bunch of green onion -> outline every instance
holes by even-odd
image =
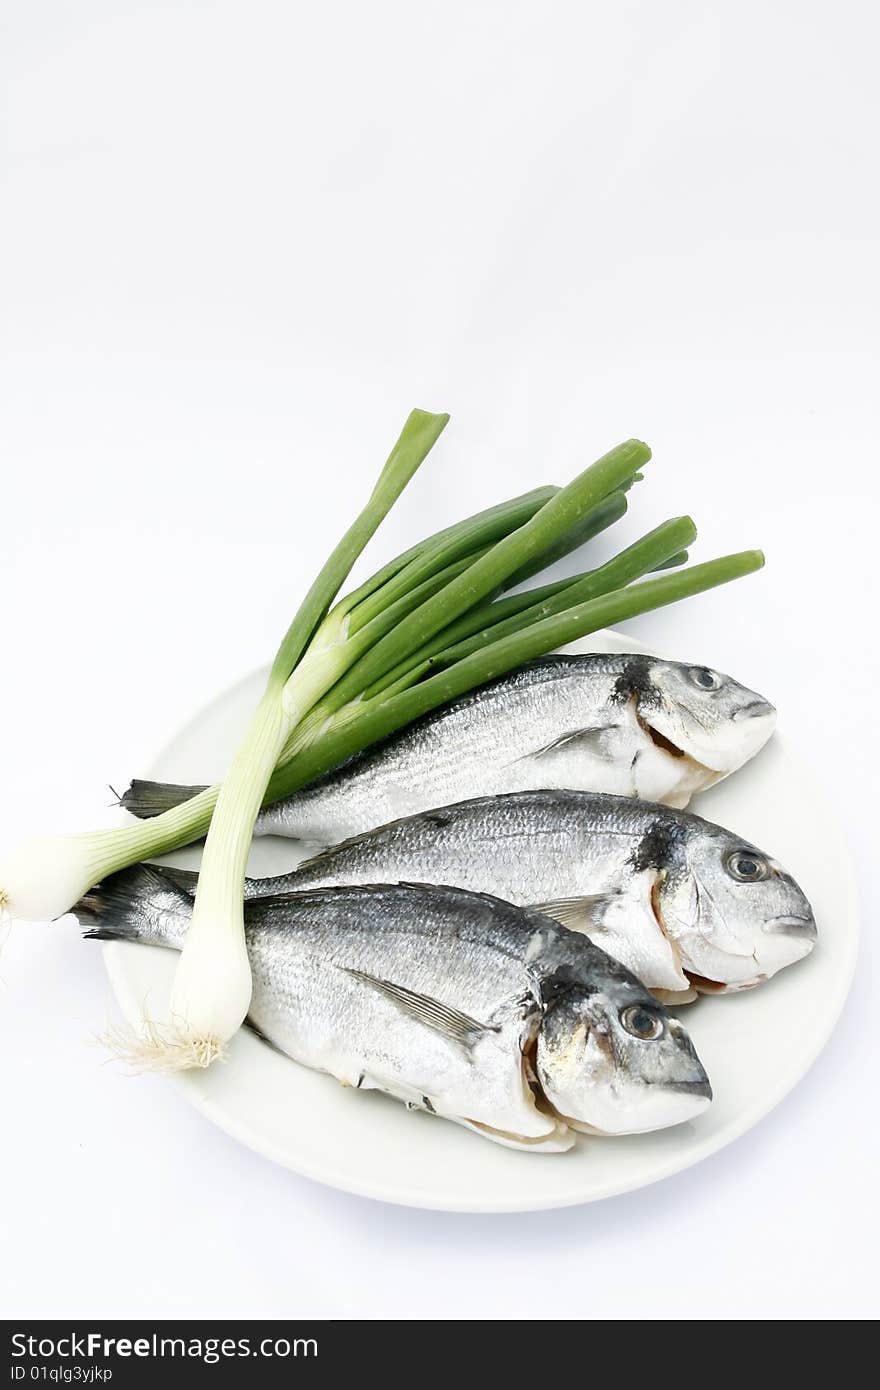
[[[415,410],[410,415],[365,507],[323,566],[279,647],[263,695],[225,781],[150,820],[101,832],[27,840],[0,869],[0,910],[13,917],[44,921],[65,913],[92,886],[116,870],[207,835],[191,925],[177,968],[169,1018],[147,1028],[142,1051],[152,1061],[167,1067],[206,1066],[221,1053],[248,1013],[252,986],[244,933],[243,886],[253,828],[262,805],[289,795],[329,769],[447,701],[581,636],[760,569],[762,553],[751,550],[682,568],[697,531],[688,516],[664,522],[599,568],[511,596],[501,596],[608,527],[627,510],[626,494],[651,456],[647,446],[633,439],[612,450],[562,488],[544,487],[468,518],[420,542],[334,605],[334,601],[354,563],[443,430],[449,417]]]

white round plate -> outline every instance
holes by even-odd
[[[588,1202],[644,1186],[682,1170],[733,1141],[776,1105],[807,1071],[828,1038],[844,1002],[854,968],[858,929],[856,894],[847,852],[825,803],[803,765],[778,734],[748,767],[697,799],[694,809],[740,833],[778,858],[797,877],[813,903],[820,939],[811,956],[756,990],[722,998],[705,998],[681,1012],[714,1087],[714,1103],[696,1121],[658,1132],[623,1138],[580,1138],[572,1152],[540,1156],[499,1147],[455,1125],[373,1093],[358,1092],[285,1059],[244,1029],[234,1040],[228,1063],[175,1078],[193,1105],[240,1142],[295,1172],[353,1193],[402,1204],[444,1210],[494,1212],[536,1210]],[[184,727],[144,775],[190,783],[221,775],[261,691],[264,676],[258,672],[223,695]],[[103,948],[111,982],[128,1021],[138,1024],[148,998],[153,1011],[167,1000],[176,955],[131,944],[113,943]],[[261,874],[284,872],[298,861],[295,843],[268,837],[254,842],[251,867]],[[571,650],[645,650],[614,632],[574,644]],[[174,862],[195,864],[199,852],[190,849],[174,856]]]

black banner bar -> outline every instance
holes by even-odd
[[[347,1336],[343,1323],[311,1321],[165,1321],[96,1319],[88,1321],[9,1320],[3,1323],[3,1356],[0,1362],[0,1388],[64,1385],[131,1390],[157,1386],[166,1373],[190,1387],[215,1386],[228,1383],[231,1373],[249,1386],[291,1386],[292,1378],[315,1382],[318,1365],[340,1370],[348,1360]]]
[[[350,1371],[354,1383],[409,1384],[446,1375],[452,1385],[474,1370],[474,1355],[486,1357],[495,1381],[508,1374],[512,1383],[536,1382],[563,1367],[577,1366],[585,1351],[582,1322],[538,1322],[517,1317],[505,1322],[481,1319],[444,1321],[440,1299],[438,1326],[426,1320],[195,1320],[99,1319],[68,1321],[30,1319],[4,1320],[0,1360],[0,1390],[44,1386],[110,1387],[114,1390],[162,1389],[164,1376],[193,1390],[229,1384],[296,1390],[297,1385],[322,1385],[321,1370],[329,1373],[334,1387],[340,1383],[340,1375]]]

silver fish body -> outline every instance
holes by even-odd
[[[711,1098],[709,1083],[684,1028],[658,1005],[633,976],[585,939],[545,917],[481,895],[414,885],[379,886],[320,891],[253,901],[246,906],[247,940],[255,984],[249,1021],[269,1042],[292,1058],[358,1089],[378,1089],[416,1107],[459,1122],[498,1142],[532,1150],[559,1151],[570,1147],[576,1129],[626,1134],[680,1122],[701,1113]],[[188,919],[178,908],[182,890],[147,866],[112,876],[74,909],[94,935],[181,949]]]
[[[768,740],[775,724],[775,710],[766,700],[729,678],[699,666],[688,666],[639,654],[547,656],[446,705],[286,799],[265,808],[255,830],[329,845],[393,819],[468,798],[551,787],[615,793],[684,807],[693,795],[741,766]],[[136,815],[151,815],[197,790],[135,781],[121,802]]]
[[[776,860],[741,837],[696,815],[655,804],[604,794],[541,790],[461,803],[389,824],[324,852],[281,880],[286,891],[338,884],[413,879],[491,892],[516,904],[538,905],[570,927],[582,930],[653,989],[674,993],[689,991],[695,981],[702,991],[735,990],[755,986],[810,953],[817,936],[812,909],[802,889]],[[267,892],[272,880],[250,884],[250,893]]]
[[[519,905],[536,905],[571,928],[585,932],[651,989],[682,1003],[686,994],[738,990],[756,985],[810,953],[817,936],[811,905],[797,883],[775,859],[734,833],[690,813],[608,794],[542,790],[467,801],[395,821],[330,848],[282,877],[247,880],[248,897],[337,885],[412,880],[490,893]],[[170,869],[176,882],[194,892],[196,875]]]

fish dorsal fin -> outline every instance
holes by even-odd
[[[588,728],[571,730],[559,736],[543,746],[521,756],[516,761],[546,758],[563,749],[574,751],[579,748],[605,760],[611,760],[615,756],[610,744],[610,737],[620,726],[617,722]]]
[[[436,808],[410,815],[405,815],[348,837],[332,845],[319,847],[316,853],[302,860],[297,864],[294,874],[333,865],[333,860],[359,847],[375,843],[380,836],[406,824],[424,826],[429,833],[453,823],[458,804],[447,807]]]
[[[431,996],[420,993],[393,982],[354,968],[340,967],[350,976],[366,984],[396,1004],[400,1009],[418,1022],[447,1039],[470,1048],[484,1035],[498,1031],[496,1026],[483,1023]]]
[[[583,933],[589,933],[590,929],[595,929],[601,922],[603,911],[609,901],[609,894],[597,894],[578,897],[568,897],[530,904],[531,910],[539,912],[551,918],[569,929]]]

